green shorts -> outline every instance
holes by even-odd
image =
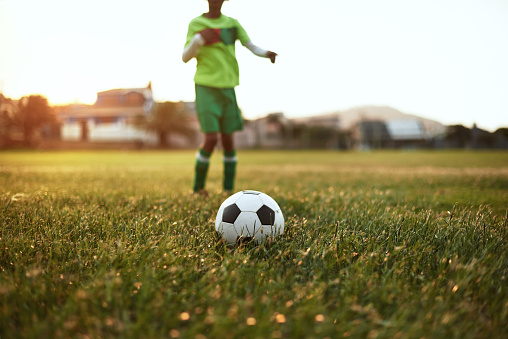
[[[218,132],[226,134],[231,134],[236,131],[243,130],[243,121],[240,110],[237,103],[236,96],[234,88],[216,88],[195,84],[196,96],[196,110],[202,131],[206,133],[214,133]]]

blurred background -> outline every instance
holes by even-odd
[[[240,148],[319,148],[342,149],[415,148],[507,148],[508,94],[508,46],[505,42],[508,31],[508,2],[501,0],[358,1],[230,0],[223,5],[223,14],[238,18],[255,44],[278,53],[279,57],[274,65],[236,44],[242,83],[237,89],[238,100],[246,121],[246,129],[235,137]],[[207,10],[207,2],[203,0],[178,1],[168,0],[125,1],[0,0],[0,147],[81,148],[196,148],[201,139],[193,105],[195,60],[185,64],[180,59],[189,21]]]

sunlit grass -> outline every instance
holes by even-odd
[[[239,152],[237,188],[262,190],[277,200],[286,218],[286,232],[275,244],[228,249],[218,239],[213,229],[216,211],[226,196],[220,190],[222,173],[221,154],[214,155],[208,186],[211,195],[205,200],[190,193],[195,152],[86,152],[68,153],[0,152],[0,337],[68,337],[297,338],[418,338],[423,337],[504,338],[508,330],[508,256],[507,245],[508,158],[504,152],[384,152],[376,153],[298,152]]]

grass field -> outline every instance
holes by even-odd
[[[508,331],[508,152],[373,152],[369,153],[240,151],[236,190],[255,189],[271,195],[280,205],[286,220],[286,233],[274,243],[230,249],[221,244],[214,230],[215,213],[227,195],[221,193],[222,167],[220,154],[214,155],[208,182],[209,198],[205,200],[190,193],[195,152],[0,152],[0,338],[97,338],[102,337],[147,338],[506,338]]]

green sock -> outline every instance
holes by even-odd
[[[223,187],[225,191],[231,191],[233,190],[235,178],[237,161],[235,150],[228,152],[224,150],[224,176]]]
[[[198,153],[196,157],[195,174],[194,188],[194,192],[200,191],[204,188],[208,170],[209,166],[209,160],[212,152],[208,152],[201,149]]]

